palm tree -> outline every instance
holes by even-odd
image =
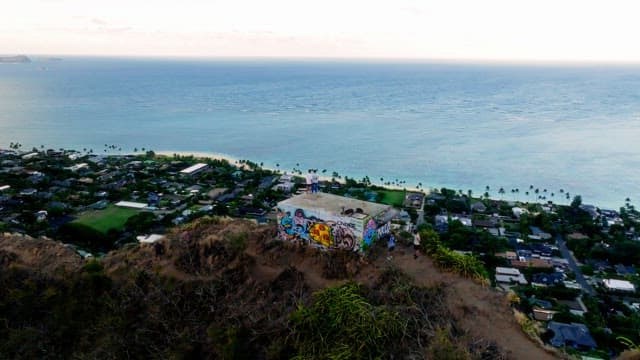
[[[498,191],[501,196],[501,201],[503,198],[503,194],[504,196],[505,192],[504,188],[500,187],[499,191]]]

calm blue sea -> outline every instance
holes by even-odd
[[[419,181],[426,187],[449,187],[481,194],[489,184],[493,197],[502,186],[506,191],[505,199],[512,199],[511,189],[518,188],[520,200],[531,185],[547,192],[547,198],[562,203],[559,189],[582,195],[584,202],[616,208],[624,204],[624,198],[640,199],[640,67],[474,65],[466,64],[227,60],[171,60],[92,58],[66,58],[62,61],[36,61],[30,64],[0,65],[0,148],[15,140],[27,147],[38,146],[90,149],[102,154],[105,144],[115,144],[127,151],[143,147],[159,151],[187,151],[220,153],[285,169],[313,167],[360,178],[366,174],[375,181],[402,180],[412,189]]]

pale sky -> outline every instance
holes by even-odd
[[[129,56],[280,57],[378,58],[542,61],[595,61],[640,62],[640,0],[591,1],[587,0],[337,0],[147,0],[2,0],[0,7],[0,54],[29,54],[124,55]]]

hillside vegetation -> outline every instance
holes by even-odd
[[[206,218],[175,230],[159,245],[134,245],[110,253],[98,261],[83,261],[71,250],[52,240],[5,235],[0,238],[0,337],[0,357],[18,359],[48,358],[231,359],[389,359],[468,359],[545,358],[550,356],[521,333],[503,296],[472,281],[438,271],[428,258],[413,260],[411,249],[397,249],[393,260],[387,260],[384,249],[376,247],[364,258],[349,252],[325,252],[275,241],[272,227],[259,226],[247,221]],[[486,326],[493,326],[495,331],[485,331]]]

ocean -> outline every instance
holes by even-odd
[[[612,209],[624,205],[625,198],[640,199],[640,66],[534,65],[292,60],[198,60],[70,57],[59,61],[35,61],[29,64],[0,64],[0,147],[8,148],[10,142],[21,142],[24,148],[39,147],[93,149],[95,153],[104,153],[106,143],[123,149],[107,153],[128,153],[143,147],[154,151],[215,153],[255,161],[282,170],[317,168],[359,179],[367,175],[375,183],[391,181],[409,189],[445,187],[481,195],[489,185],[491,197],[536,201],[536,194],[524,195],[532,186],[549,201],[568,203],[564,193],[580,194],[585,202]],[[500,187],[506,189],[503,196],[497,193]]]

